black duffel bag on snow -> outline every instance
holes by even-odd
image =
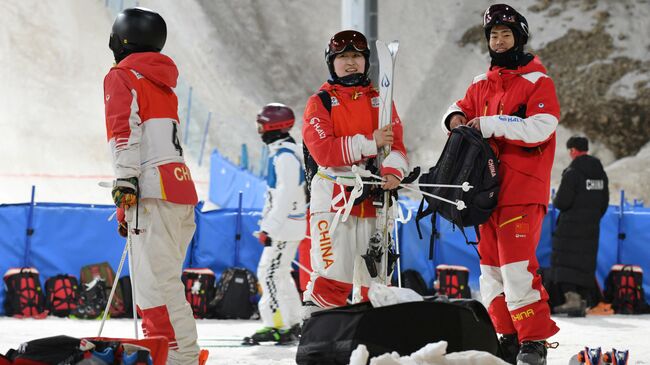
[[[367,348],[370,358],[395,351],[402,356],[407,356],[428,344],[444,340],[448,342],[447,353],[471,350],[485,351],[498,357],[498,341],[493,325],[485,308],[479,301],[463,299],[447,301],[438,301],[432,298],[422,302],[411,302],[377,308],[373,308],[370,303],[362,303],[313,313],[310,319],[305,322],[297,351],[296,360],[298,365],[348,364],[352,352],[360,344],[364,344]]]

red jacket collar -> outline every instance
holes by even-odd
[[[136,71],[152,82],[172,88],[176,87],[178,75],[178,70],[172,59],[165,55],[155,52],[143,52],[141,53],[134,53],[128,56],[116,66],[118,68],[131,69]]]

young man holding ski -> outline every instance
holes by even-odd
[[[499,170],[501,185],[497,206],[488,221],[480,226],[480,243],[478,247],[481,258],[481,295],[498,333],[503,334],[500,340],[509,362],[521,364],[545,364],[548,344],[546,340],[560,330],[550,316],[547,293],[537,272],[538,266],[536,250],[549,199],[551,170],[556,146],[555,131],[559,121],[560,109],[553,82],[538,58],[523,51],[529,36],[528,23],[524,17],[507,4],[497,4],[489,7],[484,14],[483,25],[491,59],[491,65],[487,73],[475,77],[464,98],[451,105],[441,120],[445,133],[460,125],[466,125],[481,131],[484,138],[488,138],[500,161]]]
[[[116,177],[112,191],[113,200],[118,208],[119,233],[128,238],[131,247],[132,281],[135,288],[137,311],[142,316],[142,328],[145,336],[163,336],[167,338],[169,347],[168,364],[196,365],[200,361],[196,325],[191,308],[185,297],[181,276],[182,267],[189,243],[195,231],[194,210],[198,198],[188,167],[184,163],[176,96],[172,88],[176,86],[178,70],[170,58],[160,53],[165,43],[167,31],[165,22],[159,14],[145,8],[128,8],[118,14],[111,32],[109,46],[113,52],[116,64],[104,78],[104,96],[107,137],[113,157],[113,165]]]
[[[371,238],[377,231],[377,210],[373,204],[372,197],[365,194],[355,200],[355,204],[349,210],[347,219],[338,219],[350,198],[350,189],[336,181],[354,178],[353,165],[372,169],[373,160],[383,146],[391,146],[391,151],[378,169],[383,181],[381,188],[388,190],[396,189],[408,170],[408,162],[402,138],[402,125],[393,104],[391,124],[383,128],[378,128],[380,100],[378,92],[374,89],[368,77],[370,51],[365,36],[357,31],[347,30],[335,34],[329,42],[325,56],[331,78],[321,86],[320,92],[311,96],[305,108],[303,128],[303,140],[318,168],[311,181],[310,218],[312,275],[304,295],[304,303],[322,308],[329,308],[345,305],[355,283],[361,299],[366,301],[371,275],[362,255],[367,255]],[[375,268],[381,277],[385,276],[387,269],[378,262]]]
[[[244,339],[245,344],[254,345],[264,342],[275,342],[279,344],[294,343],[298,338],[302,319],[300,297],[291,274],[291,266],[299,244],[305,236],[306,226],[305,176],[299,156],[300,150],[289,133],[295,121],[294,112],[288,107],[277,102],[265,105],[257,116],[257,127],[262,141],[268,145],[269,151],[267,182],[268,188],[258,238],[264,249],[258,265],[257,273],[262,289],[262,294],[259,304],[259,308],[264,327],[251,336]]]

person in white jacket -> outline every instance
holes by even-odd
[[[251,336],[245,338],[245,343],[253,345],[271,341],[281,344],[292,343],[298,339],[302,318],[300,297],[290,272],[292,261],[295,257],[299,243],[304,238],[306,230],[306,214],[305,177],[300,158],[300,150],[289,132],[295,121],[294,112],[288,107],[277,102],[265,105],[257,116],[258,133],[269,148],[267,183],[268,187],[258,238],[264,249],[258,266],[257,275],[262,288],[262,294],[259,304],[260,312],[264,327]]]

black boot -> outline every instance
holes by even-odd
[[[506,334],[502,335],[499,339],[499,345],[501,353],[501,358],[505,361],[511,364],[517,364],[517,356],[519,352],[520,348],[517,335],[516,333],[512,334]]]
[[[247,345],[258,345],[263,342],[274,342],[279,345],[294,344],[299,338],[295,333],[295,328],[287,329],[279,329],[271,327],[264,327],[256,332],[256,333],[249,337],[245,337],[242,344]]]
[[[516,358],[517,362],[517,365],[547,365],[546,359],[547,353],[546,345],[546,341],[542,340],[543,341],[524,341],[521,345],[519,353]]]

